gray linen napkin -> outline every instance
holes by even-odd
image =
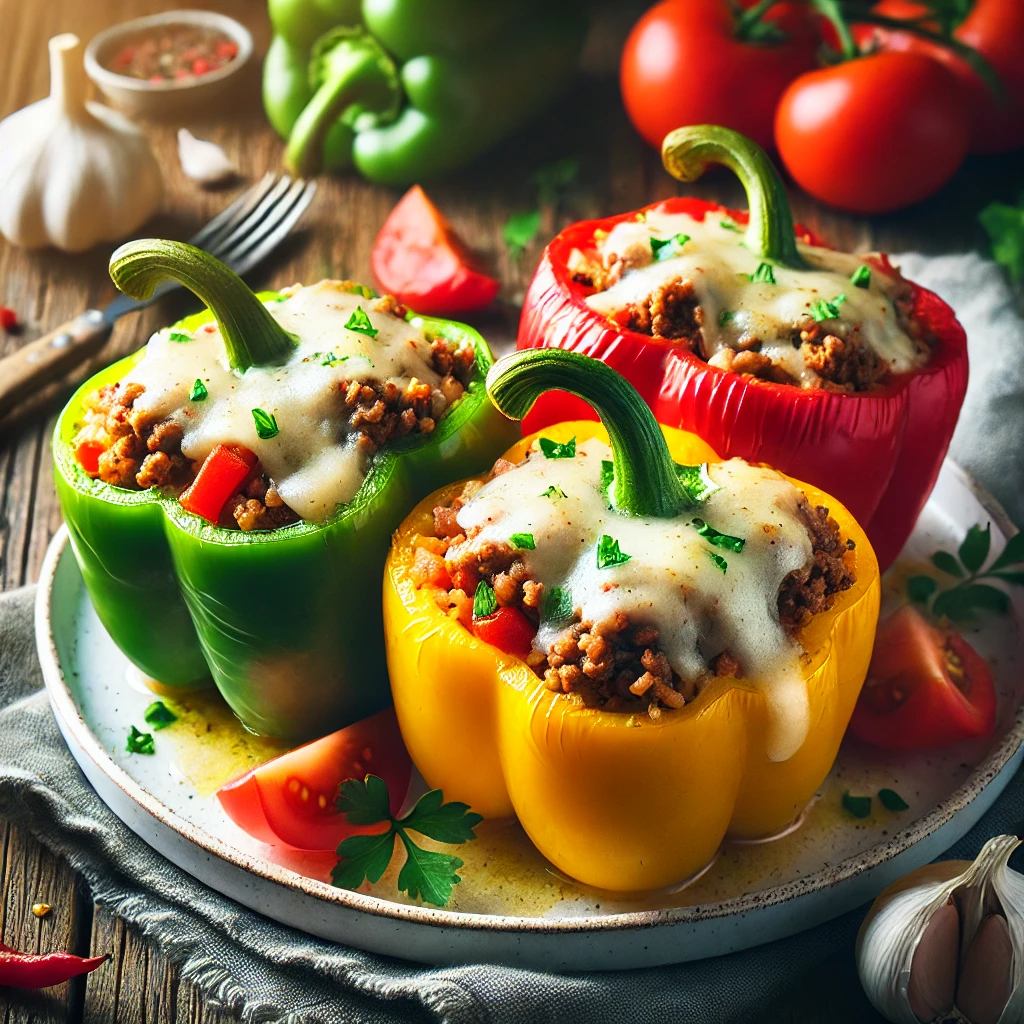
[[[356,1021],[372,1024],[419,1020],[469,1024],[516,1024],[539,1021],[621,1024],[654,1020],[698,1024],[729,1024],[755,1017],[831,955],[849,949],[863,913],[859,910],[797,936],[748,951],[697,963],[645,970],[556,976],[526,970],[477,965],[432,969],[331,944],[275,924],[206,888],[149,848],[105,807],[84,779],[60,737],[41,686],[32,633],[32,587],[0,597],[0,815],[23,824],[85,877],[95,898],[157,943],[208,997],[233,1009],[249,1022],[304,1024]],[[994,265],[970,255],[932,260],[910,255],[902,261],[908,273],[953,301],[971,334],[974,370],[964,418],[954,443],[954,455],[997,495],[1018,522],[1024,520],[1024,499],[1019,488],[1024,460],[1024,329],[1012,296]],[[1024,774],[1018,775],[982,821],[946,855],[972,858],[988,836],[1018,829],[1024,816]]]

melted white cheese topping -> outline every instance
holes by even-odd
[[[215,322],[197,329],[188,340],[174,340],[182,334],[178,328],[162,329],[150,339],[144,356],[124,379],[146,387],[135,408],[178,422],[184,429],[182,452],[192,460],[203,460],[218,443],[242,445],[254,451],[284,501],[304,520],[321,521],[358,492],[369,465],[346,428],[341,382],[355,380],[366,383],[392,381],[403,390],[412,378],[437,386],[441,378],[430,364],[430,343],[420,332],[396,316],[372,311],[375,300],[348,293],[339,282],[326,280],[314,285],[286,290],[286,298],[265,303],[273,316],[299,343],[284,366],[252,367],[241,375],[229,366],[223,340]],[[252,410],[261,409],[276,418],[279,434],[266,440],[258,437]],[[358,307],[363,309],[377,333],[375,338],[344,327]],[[204,383],[209,395],[204,401],[190,401],[190,392],[196,379]]]
[[[581,620],[600,621],[619,611],[634,624],[650,624],[660,631],[659,645],[675,672],[684,680],[701,685],[709,680],[708,660],[726,650],[738,661],[744,682],[764,692],[770,711],[769,757],[785,761],[802,745],[808,728],[807,693],[799,668],[800,649],[778,621],[777,600],[780,585],[790,572],[808,566],[813,556],[812,544],[797,509],[803,497],[796,487],[772,470],[752,466],[738,459],[710,465],[709,476],[720,487],[705,503],[673,520],[629,518],[610,510],[601,489],[601,462],[611,458],[610,447],[594,438],[578,445],[575,459],[551,459],[534,450],[524,463],[486,483],[456,515],[460,526],[480,532],[448,552],[451,559],[488,541],[507,543],[513,533],[532,533],[536,549],[519,552],[533,580],[570,589],[573,608]],[[698,516],[720,532],[746,540],[741,553],[710,545],[692,524]],[[598,569],[597,546],[601,535],[611,536],[630,561]],[[566,623],[542,623],[534,645],[544,652],[565,629]],[[724,573],[711,555],[724,559],[728,567]],[[552,486],[566,496],[544,496]]]
[[[614,256],[624,257],[634,266],[609,288],[585,299],[594,310],[609,316],[647,298],[659,286],[678,279],[691,282],[705,315],[702,330],[708,362],[716,365],[715,354],[753,338],[761,339],[760,352],[805,385],[817,381],[817,374],[805,365],[801,349],[791,344],[795,325],[807,322],[813,304],[820,300],[831,302],[843,295],[838,318],[822,321],[822,328],[845,339],[854,325],[859,328],[861,339],[896,373],[905,373],[925,364],[929,355],[900,327],[889,291],[895,281],[872,263],[869,288],[856,287],[850,278],[865,261],[858,255],[798,244],[798,249],[813,269],[799,270],[772,265],[775,284],[750,281],[761,261],[742,244],[744,229],[720,214],[710,212],[702,222],[686,214],[669,214],[656,209],[648,211],[644,221],[621,221],[597,246],[607,265]],[[691,239],[670,257],[654,260],[650,239],[667,240],[680,233]]]

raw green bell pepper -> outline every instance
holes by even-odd
[[[412,327],[456,341],[469,340],[477,356],[473,380],[429,435],[409,435],[379,450],[357,495],[322,524],[302,522],[269,532],[245,532],[215,527],[185,510],[173,494],[126,490],[89,478],[78,463],[73,444],[87,394],[122,377],[144,355],[144,348],[93,377],[78,390],[59,417],[53,440],[56,487],[76,558],[100,620],[129,660],[166,687],[197,687],[212,679],[242,722],[255,732],[298,740],[328,733],[390,704],[384,655],[380,592],[383,566],[392,532],[415,503],[437,486],[486,469],[514,439],[515,429],[494,410],[486,396],[483,379],[493,360],[485,341],[465,324],[408,315]],[[207,255],[181,243],[145,240],[122,246],[110,260],[115,283],[134,296],[147,296],[160,279],[173,276],[197,293],[211,309],[182,322],[190,330],[213,318],[219,323],[231,365],[241,374],[248,366],[279,363],[293,342],[237,276]]]
[[[486,0],[362,0],[359,15],[340,9],[351,5],[303,0],[271,0],[271,15],[276,33],[264,66],[264,102],[270,122],[288,143],[284,162],[293,173],[308,175],[352,165],[365,177],[385,184],[404,185],[437,175],[468,162],[530,120],[568,81],[582,45],[587,20],[571,0],[532,0],[518,5]],[[324,25],[333,6],[339,19],[320,36],[310,39]]]

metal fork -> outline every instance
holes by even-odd
[[[284,240],[311,202],[316,190],[316,182],[268,173],[205,226],[188,241],[213,255],[242,276],[268,255]],[[101,348],[117,318],[127,313],[147,306],[161,296],[183,286],[173,281],[163,281],[148,300],[139,300],[120,294],[102,310],[92,308],[0,361],[0,419],[24,399],[81,363]]]

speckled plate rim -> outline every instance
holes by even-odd
[[[998,794],[987,791],[998,779],[1004,786],[1024,755],[1024,706],[1018,709],[1012,725],[1000,744],[980,763],[960,787],[912,825],[866,851],[802,878],[724,901],[686,907],[575,918],[526,918],[458,912],[395,903],[370,895],[337,888],[237,850],[177,814],[145,790],[110,758],[82,717],[67,684],[56,647],[51,616],[53,589],[58,566],[68,547],[67,528],[62,526],[50,543],[41,572],[35,608],[36,640],[45,683],[61,731],[125,796],[157,821],[206,853],[265,880],[350,911],[432,928],[560,936],[640,930],[663,926],[692,926],[718,919],[736,919],[831,888],[858,875],[869,875],[897,860],[925,839],[938,838],[958,815],[966,814],[972,826]],[[957,465],[947,461],[946,470],[952,472],[980,503],[1007,538],[1018,532],[998,502]],[[742,948],[799,931],[859,904],[855,902],[832,913],[813,913],[806,919],[774,930],[763,939],[730,947]],[[437,962],[458,962],[450,957],[420,957]],[[726,951],[709,947],[708,956]],[[654,957],[652,963],[672,962]],[[491,961],[507,958],[488,956]]]

